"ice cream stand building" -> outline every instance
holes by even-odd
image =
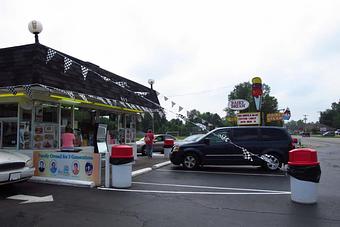
[[[156,112],[160,110],[159,102],[155,91],[147,87],[122,77],[103,69],[96,65],[76,58],[41,44],[36,39],[36,43],[27,45],[5,48],[0,49],[0,149],[23,153],[33,157],[36,178],[68,180],[90,181],[97,185],[100,185],[100,156],[98,149],[96,137],[98,124],[107,124],[107,141],[112,144],[123,143],[134,143],[136,132],[136,120],[139,114],[145,112]],[[80,151],[71,153],[60,152],[61,144],[60,138],[66,127],[71,127],[76,135],[76,145]]]

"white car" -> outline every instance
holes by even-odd
[[[15,153],[15,151],[11,152],[4,151],[0,151],[0,185],[14,183],[22,181],[27,180],[33,176],[35,168],[33,167],[33,163],[31,159],[27,156],[19,153]]]

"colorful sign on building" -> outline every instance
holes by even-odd
[[[95,153],[91,152],[83,152],[79,153],[46,151],[34,151],[33,155],[33,159],[35,170],[34,175],[40,177],[45,177],[67,179],[74,180],[89,181],[93,181],[96,185],[100,185],[100,154]]]
[[[238,125],[259,125],[260,123],[260,113],[258,112],[254,112],[252,113],[238,113],[237,116],[237,121]]]

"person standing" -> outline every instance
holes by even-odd
[[[154,135],[151,129],[149,129],[146,134],[145,133],[144,139],[146,146],[146,153],[149,158],[152,158],[153,151]]]
[[[66,127],[65,131],[66,132],[62,134],[62,150],[74,150],[75,138],[75,134],[74,136],[72,128],[68,127]]]

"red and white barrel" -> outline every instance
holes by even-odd
[[[133,151],[133,147],[126,145],[119,145],[117,146],[113,146],[111,152],[110,162],[112,166],[112,186],[116,188],[127,188],[131,187],[132,177],[131,178],[132,168],[132,164],[134,160]]]
[[[291,197],[292,201],[296,202],[301,203],[309,204],[317,202],[317,183],[319,183],[320,178],[321,174],[321,170],[317,156],[317,152],[315,150],[308,148],[300,148],[289,151],[288,174],[290,175]]]
[[[169,158],[170,156],[171,151],[174,145],[174,140],[172,139],[165,139],[164,144],[164,157]]]

